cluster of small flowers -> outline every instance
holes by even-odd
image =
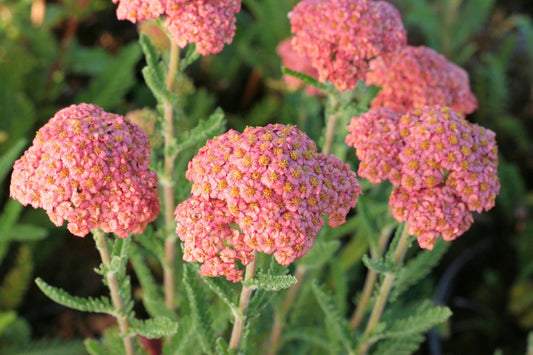
[[[231,43],[235,33],[235,14],[239,12],[241,7],[241,0],[121,0],[113,0],[114,3],[120,2],[117,9],[117,18],[133,22],[156,18],[162,15],[166,15],[165,26],[179,46],[183,48],[189,43],[195,43],[197,52],[203,55],[214,54],[220,52],[225,44]]]
[[[372,108],[387,107],[398,113],[403,113],[415,109],[421,109],[425,106],[438,104],[450,107],[460,114],[471,114],[477,107],[477,100],[470,90],[468,75],[465,70],[446,60],[444,56],[429,48],[422,46],[418,47],[407,46],[397,49],[391,56],[378,57],[370,62],[370,71],[366,74],[365,84],[382,87],[380,91],[370,104]]]
[[[337,226],[343,223],[348,212],[355,204],[361,191],[356,175],[336,157],[317,153],[316,145],[303,133],[294,127],[277,124],[264,127],[248,128],[241,134],[232,130],[208,142],[190,162],[186,177],[193,182],[192,197],[176,208],[177,233],[185,244],[184,260],[204,262],[202,274],[212,276],[225,275],[228,279],[236,282],[242,279],[242,271],[235,268],[236,259],[245,264],[251,261],[251,252],[256,251],[273,254],[278,263],[285,265],[306,254],[323,223],[322,214],[327,214],[329,226]]]
[[[374,109],[358,117],[353,117],[349,127],[350,134],[346,137],[346,143],[354,147],[360,162],[359,174],[375,184],[387,178],[396,188],[391,195],[390,204],[394,217],[399,221],[407,221],[410,234],[417,235],[420,247],[431,249],[436,239],[440,234],[446,241],[455,239],[467,230],[473,221],[472,211],[488,210],[493,207],[500,187],[497,175],[497,150],[494,132],[466,121],[462,115],[445,106],[427,106],[422,109],[403,115],[398,114],[386,108]]]
[[[289,15],[293,36],[292,43],[295,49],[300,55],[308,57],[318,72],[318,78],[320,82],[331,81],[339,91],[354,88],[358,80],[364,78],[368,69],[368,61],[374,57],[386,55],[400,47],[406,45],[406,32],[403,26],[400,14],[395,7],[385,1],[357,0],[304,0],[299,2]]]
[[[93,228],[99,228],[106,232],[113,232],[123,239],[130,233],[141,233],[149,222],[156,218],[160,209],[157,186],[157,174],[148,169],[150,158],[150,146],[146,134],[138,127],[116,114],[107,113],[97,106],[88,104],[80,104],[71,106],[61,110],[45,125],[37,133],[32,145],[14,165],[10,189],[11,196],[25,205],[31,204],[35,208],[44,208],[53,223],[59,226],[68,221],[67,228],[75,235],[83,237]]]
[[[277,47],[277,52],[281,59],[281,63],[283,67],[306,74],[312,77],[318,77],[318,72],[313,66],[309,58],[301,55],[297,52],[295,50],[292,44],[292,39],[289,38],[279,43]],[[316,88],[304,84],[301,80],[289,75],[284,75],[283,78],[289,90],[296,90],[305,86],[305,89],[308,95],[322,95],[322,91]]]

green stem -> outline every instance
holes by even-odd
[[[357,354],[366,354],[371,343],[367,341],[369,335],[373,332],[379,321],[382,315],[388,299],[388,296],[394,283],[396,271],[400,266],[410,243],[410,238],[408,234],[408,226],[405,225],[401,236],[393,256],[394,268],[392,272],[386,275],[380,289],[372,310],[370,317],[363,335],[363,340],[367,340],[360,345]]]
[[[252,294],[256,287],[254,286],[243,286],[240,297],[239,302],[239,312],[234,312],[235,319],[229,344],[229,348],[236,351],[238,349],[242,336],[246,320],[246,316],[249,303]],[[254,252],[254,260],[246,266],[245,277],[244,281],[249,281],[253,279],[255,274],[255,267],[256,257]]]
[[[173,230],[174,222],[173,214],[175,207],[174,189],[173,184],[165,183],[163,186],[163,193],[165,224],[168,232],[165,242],[164,284],[165,296],[165,303],[167,308],[172,311],[175,309],[175,275],[176,253],[176,243],[177,239]],[[164,173],[167,179],[170,179],[173,175],[175,156],[169,153],[172,142],[174,138],[174,117],[172,103],[168,101],[164,101],[164,108],[165,130],[164,137]],[[179,63],[179,49],[176,43],[171,39],[171,44],[169,65],[169,69],[167,75],[167,90],[171,93],[173,92]]]
[[[99,229],[92,230],[96,245],[96,246],[100,254],[103,265],[103,269],[105,270],[112,301],[117,312],[116,318],[119,325],[120,332],[122,337],[127,355],[132,355],[135,353],[133,343],[133,338],[130,336],[126,336],[129,326],[122,298],[119,291],[118,281],[115,273],[109,271],[109,268],[111,260],[104,233]]]
[[[367,308],[368,303],[371,297],[378,274],[373,270],[368,270],[361,298],[358,303],[350,322],[350,329],[353,331],[357,329],[361,322],[364,314]],[[377,252],[372,253],[372,258],[378,258],[382,256],[384,252],[386,244],[391,234],[391,228],[385,228],[382,232],[379,239],[379,243]]]

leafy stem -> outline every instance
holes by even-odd
[[[252,294],[256,287],[257,286],[244,286],[248,280],[249,281],[253,280],[255,273],[255,267],[256,257],[254,252],[253,261],[248,264],[246,268],[244,282],[239,301],[239,310],[234,312],[235,321],[233,327],[229,345],[229,348],[233,350],[237,350],[241,341],[242,335],[246,320],[246,316],[249,303]]]
[[[95,240],[96,246],[100,254],[103,266],[102,270],[105,272],[113,304],[117,312],[116,318],[118,323],[126,352],[127,355],[131,355],[135,353],[133,343],[133,339],[131,336],[127,336],[129,328],[129,325],[125,309],[123,300],[120,294],[120,289],[115,271],[110,270],[111,259],[103,231],[99,229],[93,229],[93,236]]]

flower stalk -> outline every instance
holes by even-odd
[[[245,273],[244,283],[241,293],[239,301],[239,307],[238,311],[234,312],[235,319],[229,344],[229,348],[233,350],[237,350],[241,341],[242,335],[244,328],[246,320],[246,316],[249,303],[251,296],[253,292],[256,288],[256,286],[244,286],[254,278],[255,274],[255,252],[254,255],[254,260],[247,265]]]
[[[125,349],[127,355],[132,355],[136,352],[134,350],[133,337],[127,335],[129,327],[129,325],[122,298],[120,294],[118,281],[115,272],[109,271],[111,260],[104,233],[101,229],[93,229],[93,236],[95,240],[95,243],[100,255],[107,280],[113,304],[117,312],[115,316],[117,320]]]
[[[175,308],[175,275],[176,253],[176,236],[173,232],[174,218],[173,213],[175,208],[174,187],[169,183],[163,184],[163,194],[165,223],[168,233],[165,242],[164,284],[165,302],[167,308],[173,311]],[[174,136],[174,115],[171,101],[164,101],[164,108],[165,129],[164,140],[164,172],[166,177],[169,178],[173,175],[175,156],[169,152]],[[179,62],[179,49],[176,43],[170,37],[170,52],[169,69],[167,75],[167,88],[168,92],[173,93]]]

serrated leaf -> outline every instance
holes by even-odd
[[[185,56],[180,62],[180,68],[179,66],[180,71],[183,71],[190,65],[198,59],[199,59],[201,55],[196,51],[196,46],[192,43],[188,45],[187,51]]]
[[[347,320],[342,316],[340,311],[335,303],[329,294],[319,286],[317,282],[313,282],[311,286],[313,293],[325,315],[327,327],[331,329],[331,333],[336,339],[336,340],[342,344],[348,353],[352,353],[353,345],[351,339],[350,332]]]
[[[134,319],[130,321],[130,326],[128,332],[132,335],[140,335],[145,337],[149,339],[171,336],[175,334],[178,330],[178,323],[173,321],[167,317],[159,316],[146,320],[140,320]]]
[[[282,67],[282,72],[283,74],[292,76],[300,80],[305,83],[305,84],[319,89],[327,92],[331,89],[326,85],[322,83],[321,83],[315,78],[311,77],[311,76],[304,73],[292,70],[286,67]]]
[[[419,334],[415,334],[408,337],[402,338],[397,338],[385,340],[380,342],[376,345],[375,350],[371,351],[371,355],[409,355],[414,353],[418,349],[420,345],[424,340],[424,336]]]
[[[231,295],[231,290],[227,286],[227,282],[221,278],[202,277],[203,280],[208,287],[230,308],[232,312],[238,309],[237,304],[230,299]]]
[[[230,350],[228,345],[224,338],[219,337],[216,341],[216,352],[217,354],[228,355],[234,355],[234,352]]]
[[[330,259],[339,247],[341,243],[337,240],[333,240],[329,241],[319,241],[315,242],[313,246],[306,255],[298,260],[298,265],[306,268],[307,269],[319,268]]]
[[[35,281],[42,292],[55,302],[67,307],[86,312],[94,312],[110,314],[117,317],[118,313],[111,304],[109,298],[105,297],[101,297],[97,299],[91,297],[87,298],[83,298],[71,295],[62,289],[51,286],[38,277]]]
[[[221,133],[225,128],[225,121],[223,109],[217,108],[207,120],[200,120],[196,127],[182,133],[176,137],[173,149],[176,153],[204,143],[209,139],[213,138],[216,135]]]
[[[161,66],[160,59],[160,55],[148,36],[144,33],[141,33],[139,39],[139,43],[144,54],[147,65],[155,76],[159,81],[164,82],[165,80],[165,75],[164,70]]]
[[[372,338],[373,340],[391,338],[406,337],[426,332],[435,326],[446,321],[451,316],[452,312],[448,307],[440,306],[435,306],[431,307],[423,307],[413,315],[406,318],[394,321],[389,325],[386,326],[385,331],[378,333]]]
[[[257,288],[269,291],[277,291],[282,290],[288,288],[297,283],[297,279],[291,275],[271,275],[260,273],[258,273],[255,279],[248,282],[242,282],[247,287],[256,286]]]
[[[191,267],[184,265],[183,270],[183,282],[187,294],[188,304],[191,310],[191,314],[193,321],[196,336],[204,353],[212,354],[213,352],[211,347],[214,343],[214,338],[213,331],[211,327],[212,323],[206,307],[205,307],[208,303],[204,293],[196,279]]]
[[[415,284],[420,280],[430,273],[432,269],[436,266],[448,249],[450,244],[439,238],[435,244],[433,250],[426,250],[419,253],[416,257],[412,259],[403,267],[398,271],[393,288],[389,297],[390,302],[393,302],[411,286]]]
[[[3,154],[0,158],[0,182],[2,182],[11,170],[14,163],[16,159],[20,156],[22,151],[25,147],[27,143],[27,139],[21,138],[10,147],[8,151]]]
[[[379,258],[375,259],[370,258],[366,255],[363,255],[362,260],[365,266],[369,269],[382,274],[387,274],[392,272],[394,268],[394,264],[392,262],[384,260],[383,258]]]
[[[3,236],[4,240],[18,241],[22,242],[35,241],[43,239],[48,235],[48,230],[45,228],[27,224],[19,224],[7,229],[3,232]]]
[[[150,67],[146,66],[142,70],[143,77],[147,85],[152,93],[159,103],[162,103],[171,100],[171,96],[165,85],[164,81],[160,80],[156,72]]]

